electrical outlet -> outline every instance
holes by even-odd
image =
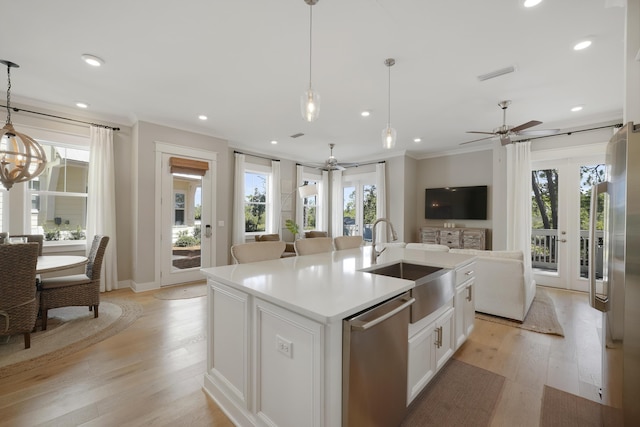
[[[276,347],[279,352],[290,358],[292,358],[293,347],[293,343],[290,341],[278,335],[276,335]]]

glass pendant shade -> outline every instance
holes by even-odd
[[[394,148],[395,146],[397,134],[396,135],[396,130],[389,125],[391,124],[388,124],[386,128],[382,130],[382,136],[383,148],[388,149]]]
[[[320,95],[315,91],[314,91],[310,85],[309,89],[304,92],[301,97],[301,112],[304,119],[308,122],[312,122],[316,120],[319,116],[320,104]]]
[[[42,173],[46,165],[46,156],[42,147],[34,140],[30,137],[24,134],[16,132],[12,124],[6,124],[0,132],[0,181],[7,190],[12,189],[13,184],[30,180]]]

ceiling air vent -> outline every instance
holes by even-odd
[[[498,77],[507,74],[514,72],[517,69],[513,66],[510,66],[505,68],[497,70],[481,75],[477,77],[479,81],[483,81]]]
[[[304,133],[296,133],[290,136],[292,138],[296,138],[300,137],[304,135]]]

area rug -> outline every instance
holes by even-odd
[[[540,426],[545,427],[612,427],[623,426],[623,415],[621,410],[606,406],[590,400],[545,385],[543,395]]]
[[[116,334],[125,329],[141,316],[143,309],[138,303],[124,299],[102,298],[99,307],[99,317],[94,319],[94,313],[86,307],[66,307],[49,310],[47,330],[41,332],[38,320],[37,331],[31,334],[31,348],[25,349],[22,335],[11,336],[7,344],[0,345],[0,379],[20,372],[34,368],[77,352]]]
[[[186,299],[206,296],[207,292],[206,282],[200,282],[196,283],[170,287],[159,291],[154,294],[154,298],[165,300]]]
[[[414,400],[408,408],[408,413],[401,425],[402,427],[425,426],[452,427],[477,427],[488,426],[492,419],[495,408],[502,392],[505,380],[503,376],[494,373],[451,358],[438,374]]]
[[[564,337],[563,329],[558,320],[554,305],[552,300],[544,290],[538,288],[534,299],[527,315],[522,323],[517,321],[481,313],[476,313],[476,318],[479,319],[498,323],[523,329],[541,333],[556,335]]]

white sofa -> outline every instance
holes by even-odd
[[[530,269],[525,271],[522,251],[494,251],[463,249],[451,249],[450,252],[474,255],[478,256],[474,270],[476,279],[475,286],[475,309],[479,312],[521,321],[526,317],[536,292],[536,284],[532,278]]]

